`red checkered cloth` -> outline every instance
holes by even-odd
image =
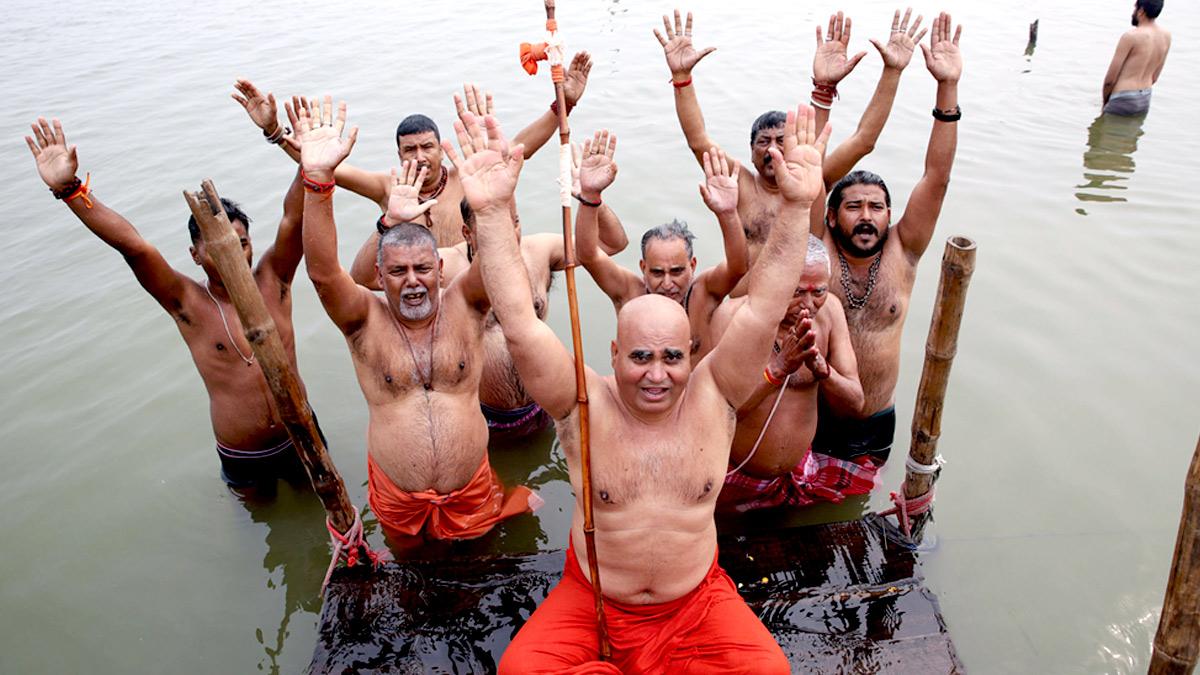
[[[880,468],[870,456],[863,455],[850,460],[841,460],[811,451],[791,472],[772,478],[758,478],[737,470],[727,474],[722,491],[718,498],[717,510],[742,512],[785,505],[801,507],[820,502],[841,502],[846,496],[868,494],[877,486],[877,475]]]

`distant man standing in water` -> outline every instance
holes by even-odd
[[[476,233],[483,278],[514,361],[530,394],[555,419],[577,499],[564,576],[512,640],[499,666],[499,673],[657,673],[788,673],[788,662],[768,631],[752,613],[716,561],[715,504],[727,466],[736,410],[751,394],[764,375],[745,355],[766,354],[795,287],[794,260],[803,258],[810,207],[822,189],[821,156],[829,129],[817,136],[811,109],[803,108],[786,119],[782,151],[772,148],[782,200],[776,223],[750,276],[747,302],[734,317],[723,341],[694,367],[690,358],[691,327],[680,303],[655,293],[632,298],[621,308],[611,352],[614,375],[604,377],[587,368],[585,375],[591,416],[592,477],[597,559],[603,582],[613,661],[598,663],[597,632],[582,525],[579,415],[573,358],[551,329],[534,315],[525,268],[511,222],[511,200],[523,160],[520,146],[510,147],[492,116],[485,119],[486,133],[472,116],[457,130],[463,158],[448,148],[476,217]]]
[[[489,305],[476,261],[443,290],[439,284],[443,266],[433,234],[421,224],[401,222],[381,236],[376,262],[383,298],[356,282],[339,264],[332,204],[335,170],[349,154],[357,135],[356,127],[343,139],[346,111],[342,102],[335,118],[330,96],[322,104],[300,111],[296,134],[304,183],[304,246],[307,270],[327,313],[345,336],[369,413],[367,436],[368,500],[385,531],[403,545],[422,535],[438,539],[463,539],[481,536],[501,520],[536,508],[542,501],[524,487],[505,494],[487,458],[488,429],[480,409],[479,386],[483,366],[482,345]],[[409,163],[409,179],[417,174]]]
[[[926,66],[937,83],[934,119],[926,153],[924,174],[913,189],[903,216],[892,226],[891,196],[882,178],[868,171],[854,171],[842,178],[830,191],[823,231],[819,233],[835,258],[832,290],[844,307],[865,401],[860,416],[843,416],[823,405],[819,412],[812,459],[815,466],[808,479],[834,496],[869,493],[892,445],[895,429],[894,395],[899,373],[901,337],[919,260],[929,245],[946,194],[957,146],[957,123],[961,116],[956,88],[963,69],[958,44],[962,26],[953,32],[950,14],[942,13],[932,24],[929,45],[921,44]]]
[[[240,321],[193,218],[189,220],[192,259],[206,274],[202,283],[172,268],[157,248],[146,241],[126,219],[102,203],[90,189],[90,178],[81,182],[77,176],[78,163],[75,146],[67,146],[60,121],[39,118],[26,142],[34,156],[40,177],[92,233],[121,254],[144,289],[174,318],[210,398],[210,417],[225,483],[247,495],[269,496],[281,476],[307,485],[307,475],[276,410],[265,379],[244,336]],[[287,193],[274,244],[262,256],[252,275],[277,329],[293,369],[297,368],[291,310],[291,282],[302,255],[302,192],[298,174]],[[240,239],[248,267],[253,261],[248,218],[235,203],[222,198],[224,210]]]
[[[1134,27],[1121,37],[1105,77],[1102,92],[1105,113],[1126,116],[1142,115],[1149,110],[1152,88],[1162,71],[1171,43],[1171,34],[1155,22],[1163,7],[1163,0],[1136,0],[1131,20]]]

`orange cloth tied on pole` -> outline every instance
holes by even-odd
[[[520,58],[521,64],[525,71],[530,75],[536,75],[538,68],[537,62],[547,59],[546,49],[548,45],[546,42],[534,43],[524,42],[520,44]]]
[[[368,454],[368,497],[371,508],[381,524],[389,534],[414,536],[426,532],[430,537],[438,539],[468,539],[481,536],[501,521],[539,508],[545,501],[526,487],[518,486],[506,494],[485,453],[478,469],[466,485],[447,494],[440,494],[432,490],[409,492],[401,489],[393,483]]]

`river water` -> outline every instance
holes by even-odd
[[[142,292],[123,263],[46,193],[21,138],[36,115],[60,117],[98,196],[130,219],[174,264],[192,272],[181,192],[211,177],[222,194],[244,203],[260,252],[270,239],[294,165],[263,140],[228,94],[235,77],[246,76],[282,96],[328,92],[345,100],[362,133],[350,161],[380,171],[395,162],[394,127],[402,115],[421,110],[449,130],[454,89],[467,78],[496,91],[499,117],[512,133],[550,101],[549,79],[526,77],[516,63],[517,42],[539,37],[541,3],[356,3],[352,11],[325,2],[136,2],[9,3],[0,39],[3,81],[0,270],[0,433],[5,470],[0,475],[0,672],[297,672],[311,656],[327,550],[321,510],[313,496],[283,488],[276,503],[246,507],[218,478],[202,387],[172,321]],[[1179,35],[1144,125],[1096,123],[1101,80],[1132,3],[1068,0],[1053,7],[1029,1],[971,4],[953,17],[964,24],[960,149],[934,245],[921,266],[905,335],[897,408],[901,424],[894,457],[903,457],[944,238],[959,234],[976,239],[979,252],[943,422],[944,471],[924,569],[965,663],[974,672],[1134,672],[1146,666],[1178,522],[1184,473],[1200,428],[1195,417],[1200,235],[1193,192],[1200,142],[1190,130],[1200,91],[1183,83],[1197,67],[1196,8],[1169,2],[1161,21]],[[694,186],[702,177],[679,132],[661,49],[651,34],[667,4],[561,0],[560,21],[570,48],[589,48],[596,61],[587,93],[571,122],[579,135],[604,125],[620,135],[620,176],[607,197],[634,238],[646,227],[679,216],[699,231],[701,266],[717,260],[720,240]],[[709,3],[696,3],[696,42],[720,47],[695,72],[711,135],[742,160],[754,116],[807,98],[814,25],[838,7],[779,2]],[[301,272],[295,287],[296,336],[302,372],[354,503],[365,504],[365,411],[344,343]],[[891,122],[864,165],[889,179],[898,215],[921,172],[935,86],[918,55],[905,73]],[[546,443],[495,453],[503,476],[537,484],[550,504],[480,545],[512,550],[563,546],[571,500],[559,456],[547,468]],[[835,142],[854,128],[881,67],[867,37],[886,38],[894,5],[872,0],[848,0],[840,7],[855,19],[852,47],[872,52],[843,86],[834,114]],[[526,233],[558,227],[551,151],[528,162],[518,194]],[[588,358],[605,367],[614,321],[608,302],[585,279],[581,284]],[[346,264],[376,218],[375,206],[344,191],[334,199]],[[560,283],[552,298],[552,324],[566,337],[565,297]],[[1041,18],[1041,44],[1025,55],[1028,22]],[[885,485],[901,483],[903,461],[887,468]],[[619,258],[635,265],[636,245]]]

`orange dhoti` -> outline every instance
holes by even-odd
[[[605,598],[605,607],[612,657],[610,662],[599,662],[596,617],[592,585],[581,569],[571,545],[568,549],[563,577],[513,639],[499,664],[499,675],[546,673],[570,673],[575,675],[693,673],[790,674],[790,665],[776,641],[739,595],[733,582],[714,559],[708,574],[694,590],[671,602],[646,605],[628,604]]]
[[[482,536],[501,520],[535,510],[543,504],[543,500],[526,487],[520,486],[506,492],[492,468],[485,453],[478,469],[465,486],[446,494],[440,494],[432,490],[410,492],[400,489],[388,478],[368,453],[368,499],[372,510],[385,530],[392,535],[418,535],[424,532],[435,539],[468,539]]]

